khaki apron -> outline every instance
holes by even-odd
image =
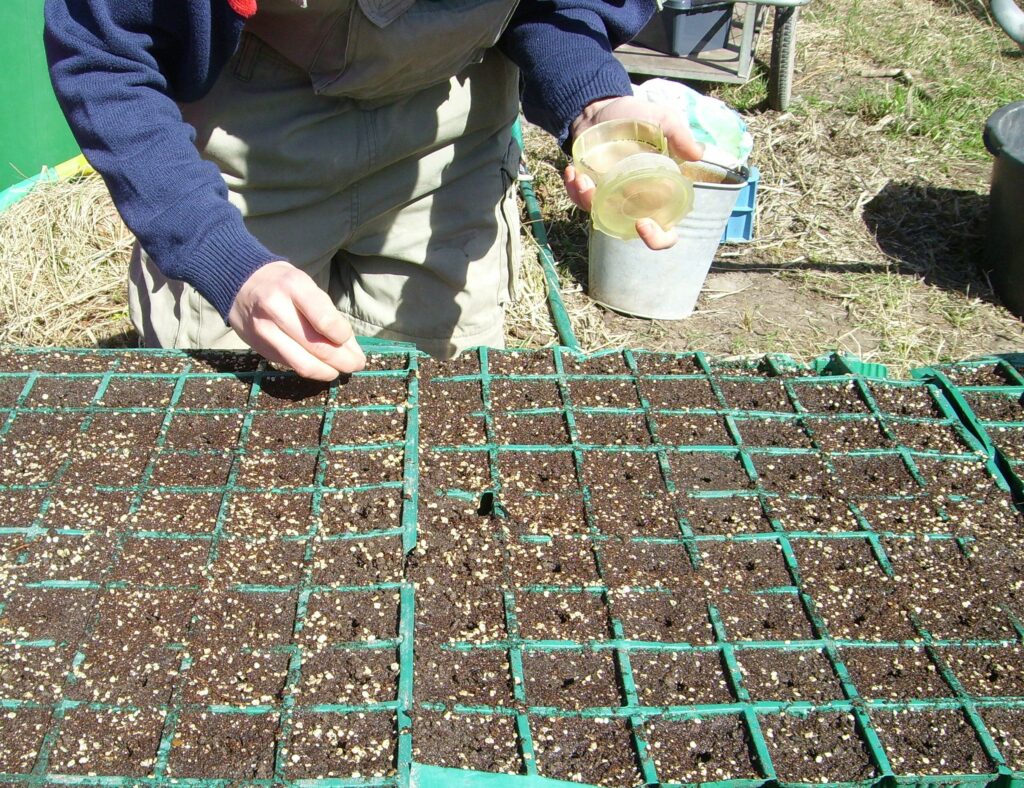
[[[304,9],[291,0],[260,0],[258,13],[247,23],[239,49],[208,96],[181,107],[185,120],[195,127],[200,154],[220,167],[233,204],[241,210],[248,230],[272,251],[307,272],[329,294],[359,334],[413,342],[434,356],[447,357],[473,345],[503,346],[504,308],[518,258],[519,220],[514,187],[520,153],[509,134],[518,110],[518,71],[494,46],[517,0],[311,0]],[[129,268],[129,311],[145,345],[172,347],[245,347],[208,301],[187,283],[166,278],[140,249]]]

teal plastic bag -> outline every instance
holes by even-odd
[[[681,83],[664,79],[653,79],[633,87],[635,95],[656,103],[666,104],[676,107],[688,119],[691,130],[696,140],[705,144],[707,149],[705,159],[730,167],[745,165],[753,146],[753,139],[740,115],[736,111],[720,100],[706,96]]]

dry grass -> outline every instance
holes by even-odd
[[[113,209],[107,190],[99,178],[91,177],[70,182],[42,184],[0,216],[0,344],[82,346],[116,343],[129,327],[126,317],[125,276],[133,239]]]

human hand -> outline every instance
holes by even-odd
[[[365,366],[365,355],[357,343],[350,325],[325,292],[304,272],[287,262],[276,261],[259,268],[242,285],[229,312],[228,321],[237,334],[255,350],[270,361],[287,365],[304,378],[331,381],[341,373],[357,372]]]
[[[670,154],[679,159],[695,161],[703,156],[704,146],[694,140],[684,116],[672,107],[632,96],[624,96],[599,100],[589,104],[572,124],[570,131],[573,140],[591,126],[605,121],[621,119],[633,119],[647,121],[660,126],[666,138]],[[562,175],[568,196],[577,205],[587,211],[591,209],[596,186],[590,176],[580,173],[570,164]],[[650,249],[664,249],[673,246],[678,239],[674,228],[663,228],[651,219],[639,219],[636,225],[637,234]]]

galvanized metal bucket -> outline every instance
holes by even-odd
[[[694,183],[694,205],[692,211],[676,226],[679,242],[672,249],[652,251],[639,239],[626,241],[613,238],[591,227],[589,246],[589,295],[595,301],[613,310],[640,317],[671,320],[684,318],[692,313],[738,196],[747,183],[748,174],[745,170],[737,172],[702,163],[701,168],[709,180]]]

